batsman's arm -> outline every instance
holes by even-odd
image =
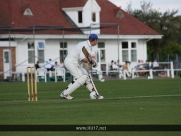
[[[89,61],[89,64],[91,60],[92,65],[95,61],[95,58],[94,55],[90,61],[86,58],[83,58],[81,61],[85,63],[88,63]]]
[[[81,60],[83,63],[87,63],[91,64],[93,68],[96,68],[98,66],[96,60],[92,59],[92,63],[89,62],[87,58],[85,58]]]
[[[85,45],[82,49],[82,51],[86,58],[82,59],[82,62],[86,62],[85,63],[89,62],[93,67],[97,67],[97,63],[95,58],[97,58],[95,56],[91,56],[90,54],[85,47]],[[86,61],[86,59],[87,59],[87,60]]]

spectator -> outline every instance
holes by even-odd
[[[64,68],[64,65],[63,60],[60,60],[59,68]]]
[[[159,65],[156,58],[155,57],[153,64],[153,69],[156,70],[162,69]],[[161,73],[161,71],[155,71],[155,73],[156,75],[160,75]]]
[[[110,70],[113,70],[113,66],[112,68],[114,61],[115,60],[112,60],[110,66]]]
[[[54,63],[50,58],[48,62],[52,65],[53,68]]]
[[[142,60],[138,60],[137,66],[139,70],[143,70],[144,69],[145,70],[143,61]]]
[[[150,68],[148,60],[147,59],[145,65],[144,63],[144,68],[147,70],[151,69]]]
[[[117,65],[116,60],[112,65],[112,69],[114,70],[118,70],[119,67]]]
[[[41,68],[39,65],[39,61],[37,61],[37,64],[36,62],[35,67],[36,69]]]
[[[53,63],[51,59],[48,59],[50,60],[46,62],[45,67],[47,70],[48,71],[53,71]]]
[[[138,70],[146,70],[144,67],[144,65],[143,60],[138,60],[138,65],[137,63]],[[145,72],[140,72],[140,75],[145,75]]]
[[[130,76],[131,78],[131,75],[129,71],[129,62],[127,61],[125,61],[125,64],[123,66],[123,70],[129,78]]]
[[[149,61],[147,59],[145,63],[144,62],[144,67],[146,70],[150,70]],[[146,76],[147,74],[149,78],[150,76],[149,71],[145,72]]]
[[[153,69],[161,69],[161,68],[158,63],[157,60],[158,59],[154,59],[153,65]]]
[[[58,62],[56,61],[54,66],[54,70],[57,68],[59,68]]]

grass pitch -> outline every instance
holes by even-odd
[[[12,83],[0,83],[0,125],[25,125],[32,124],[68,125],[87,125],[91,124],[98,125],[126,125],[124,124],[143,125],[158,124],[181,125],[181,79],[154,79],[152,80],[123,80],[107,81],[103,82],[95,81],[95,84],[100,94],[106,98],[102,100],[90,100],[88,92],[84,86],[81,87],[71,95],[76,99],[68,100],[60,99],[59,95],[62,90],[68,86],[68,82],[57,82],[59,83],[52,82],[44,83],[42,82],[38,83],[38,102],[27,102],[27,84],[14,82]],[[77,132],[0,132],[0,135],[6,136],[11,135],[19,136],[24,135],[61,135],[98,135],[139,135],[137,136],[146,135],[167,135],[180,135],[180,132],[108,132],[82,132]]]

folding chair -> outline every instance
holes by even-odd
[[[56,68],[55,71],[55,82],[57,82],[57,77],[61,76],[63,78],[63,82],[65,82],[65,69],[63,68]]]
[[[47,75],[47,69],[43,68],[39,68],[36,70],[37,74],[37,82],[39,82],[39,78],[44,79],[45,82],[47,82],[47,78],[46,73]]]

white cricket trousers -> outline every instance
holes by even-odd
[[[68,69],[68,70],[72,75],[74,78],[75,79],[77,79],[83,75],[88,75],[87,71],[83,68],[82,68],[78,62],[76,62],[78,61],[71,58],[67,57],[66,57],[64,61],[64,66],[65,64],[66,69]]]

